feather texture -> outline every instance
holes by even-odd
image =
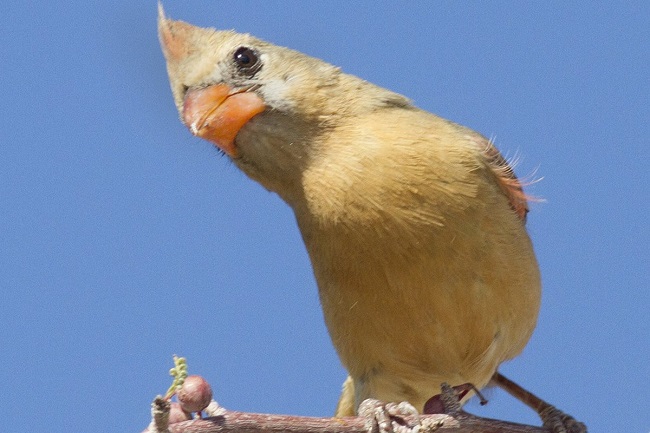
[[[259,97],[267,109],[251,118],[239,131],[233,144],[237,151],[232,160],[239,168],[266,188],[279,194],[293,209],[313,266],[327,327],[337,351],[349,374],[336,414],[353,414],[361,401],[369,397],[390,401],[407,400],[419,408],[440,390],[441,381],[455,385],[470,382],[479,387],[485,386],[501,363],[519,354],[534,330],[540,301],[540,279],[537,263],[523,222],[528,208],[525,194],[511,167],[488,139],[473,131],[415,107],[407,98],[345,73],[325,62],[244,34],[200,28],[165,18],[161,11],[159,26],[160,38],[167,61],[172,92],[181,116],[186,91],[227,84],[235,92],[250,92]],[[238,64],[237,49],[251,54],[244,60],[256,62],[254,73]]]

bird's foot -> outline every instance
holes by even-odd
[[[425,403],[423,413],[426,414],[444,414],[453,415],[462,411],[460,402],[470,391],[474,391],[480,399],[480,404],[483,405],[487,404],[487,401],[476,387],[472,383],[467,383],[456,386],[453,387],[446,383],[441,383],[441,393],[432,397]]]
[[[539,411],[539,415],[543,423],[543,426],[549,429],[554,433],[587,433],[586,425],[578,421],[569,415],[564,413],[553,406],[549,405]]]
[[[368,433],[432,433],[441,426],[441,422],[431,422],[428,420],[421,422],[418,411],[409,403],[405,401],[398,403],[385,403],[375,399],[366,399],[361,404],[359,408],[359,415],[366,418],[366,429]]]

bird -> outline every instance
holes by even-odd
[[[158,29],[173,98],[182,122],[197,136],[211,142],[245,174],[282,199],[292,208],[312,265],[328,332],[348,375],[334,416],[356,416],[365,401],[406,402],[420,413],[445,383],[453,387],[469,384],[476,390],[495,383],[522,399],[523,389],[500,374],[497,367],[521,353],[536,327],[541,295],[540,269],[525,225],[529,199],[512,167],[491,141],[477,132],[417,107],[410,99],[349,74],[317,58],[240,33],[199,27],[168,18],[159,4]],[[585,426],[529,393],[529,403],[555,431],[583,431]]]

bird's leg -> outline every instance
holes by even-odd
[[[442,422],[431,424],[426,417],[422,423],[418,415],[418,411],[409,403],[405,401],[400,403],[386,403],[373,399],[365,399],[359,407],[359,415],[366,417],[367,429],[368,433],[412,433],[433,432],[442,426]],[[479,397],[482,405],[488,402],[473,384],[468,383],[452,387],[446,383],[441,383],[441,393],[433,397],[426,402],[423,410],[423,414],[446,414],[452,416],[462,411],[460,402],[470,391],[474,391]]]
[[[564,413],[507,378],[496,371],[491,380],[491,383],[498,386],[537,412],[542,420],[544,427],[551,429],[555,433],[587,433],[587,429],[585,425],[572,417]]]

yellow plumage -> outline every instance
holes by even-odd
[[[293,208],[313,265],[327,326],[337,352],[350,374],[336,414],[353,414],[366,397],[389,401],[407,400],[421,411],[426,400],[440,391],[441,381],[456,385],[468,382],[485,387],[501,363],[521,353],[535,326],[540,300],[540,276],[531,243],[524,226],[525,204],[518,181],[490,143],[477,133],[414,107],[406,98],[363,81],[317,59],[240,34],[195,27],[160,17],[160,33],[175,100],[184,121],[191,123],[194,133],[215,142],[245,173],[279,195]],[[225,99],[217,104],[227,118],[247,115],[244,126],[225,136],[221,131],[229,128],[206,99],[204,89],[216,85]],[[253,110],[230,102],[236,93],[254,94]]]

